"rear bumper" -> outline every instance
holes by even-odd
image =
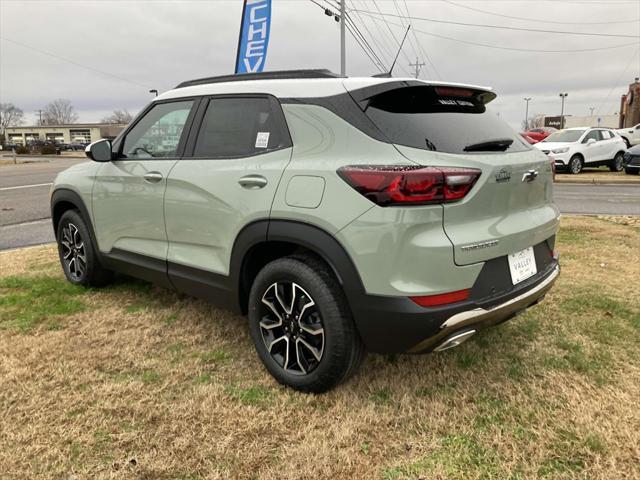
[[[511,299],[491,308],[477,308],[460,312],[451,316],[440,326],[440,330],[437,334],[422,341],[410,349],[409,352],[416,353],[432,350],[454,334],[468,330],[475,330],[499,323],[511,318],[527,308],[539,302],[552,287],[560,273],[560,266],[556,264],[552,271],[539,284]]]
[[[379,353],[425,353],[435,350],[452,336],[472,330],[478,330],[508,320],[541,300],[554,284],[560,272],[559,264],[554,257],[537,275],[508,290],[481,298],[440,307],[430,308],[420,307],[408,298],[365,295],[357,299],[349,299],[360,335],[368,350]]]

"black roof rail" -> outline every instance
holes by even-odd
[[[220,83],[240,81],[278,79],[308,79],[331,78],[344,78],[341,75],[334,73],[327,69],[305,69],[301,70],[288,70],[228,75],[200,78],[183,82],[174,88],[182,88],[192,86],[216,83]]]

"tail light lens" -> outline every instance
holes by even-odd
[[[424,296],[410,297],[413,302],[423,307],[433,307],[463,301],[468,299],[470,293],[470,289],[461,290],[440,294]]]
[[[459,200],[465,197],[480,176],[481,171],[477,169],[445,167],[399,166],[377,166],[357,165],[343,167],[337,170],[338,175],[357,191],[370,200],[380,206],[401,205],[421,205],[450,202]]]

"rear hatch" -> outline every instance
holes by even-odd
[[[514,131],[493,112],[487,110],[486,104],[495,98],[495,94],[485,89],[465,86],[433,85],[416,82],[395,82],[384,88],[379,84],[372,95],[352,94],[367,116],[388,138],[406,158],[420,165],[439,167],[460,167],[478,169],[481,173],[473,188],[461,201],[443,204],[443,227],[453,246],[456,265],[467,265],[514,253],[542,242],[555,234],[558,223],[559,213],[553,202],[553,174],[551,162],[545,154],[531,147]]]

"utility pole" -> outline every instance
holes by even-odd
[[[340,0],[340,38],[341,60],[341,75],[346,77],[346,53],[345,42],[346,36],[345,32],[346,28],[346,15],[345,0]]]
[[[590,107],[589,110],[590,108],[590,115],[593,116],[593,113],[595,109],[594,107]]]
[[[415,64],[411,63],[408,65],[411,67],[415,67],[415,75],[414,75],[416,79],[418,78],[420,69],[422,66],[426,66],[424,62],[419,62],[418,58],[416,56],[416,60]]]
[[[564,107],[565,99],[568,95],[568,93],[560,93],[559,96],[561,97],[562,103],[561,109],[560,124],[560,129],[563,129],[564,127]]]
[[[525,119],[524,124],[525,130],[528,129],[528,114],[529,100],[530,102],[532,98],[530,97],[525,97],[524,100],[526,102]]]
[[[42,114],[43,110],[41,109],[34,111],[38,114],[39,118],[39,122],[38,125],[41,126],[42,126]]]

